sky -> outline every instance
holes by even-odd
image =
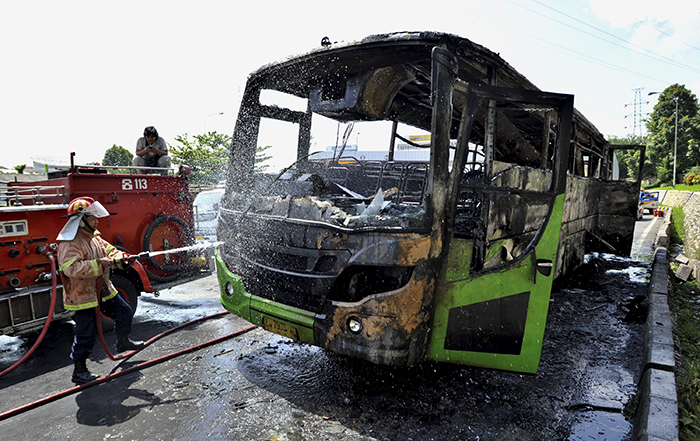
[[[683,0],[486,0],[365,1],[334,3],[326,1],[148,1],[0,1],[0,166],[31,165],[31,157],[62,157],[64,164],[75,151],[77,164],[103,160],[104,152],[115,144],[132,151],[145,126],[153,125],[170,145],[178,135],[198,135],[212,130],[232,135],[247,75],[268,63],[318,47],[324,35],[335,41],[353,41],[377,33],[426,30],[452,33],[469,39],[497,53],[542,90],[575,95],[575,107],[605,135],[624,136],[642,131],[640,119],[653,110],[658,95],[647,95],[679,82],[700,97],[700,3]]]

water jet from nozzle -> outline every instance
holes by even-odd
[[[198,250],[203,250],[211,247],[215,247],[224,243],[223,241],[219,241],[215,242],[204,242],[189,246],[158,251],[150,252],[145,252],[138,255],[137,258],[148,257],[152,257],[160,255],[176,253]],[[142,256],[143,253],[146,256]]]

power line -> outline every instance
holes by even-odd
[[[635,19],[645,25],[650,27],[658,32],[686,45],[691,48],[696,49],[694,50],[700,51],[700,48],[697,47],[682,40],[681,40],[674,36],[648,23],[639,19]]]
[[[522,31],[507,27],[499,23],[472,13],[452,5],[446,5],[463,13],[506,30],[504,32],[516,38],[520,38],[512,33],[514,32],[541,42],[553,47],[561,49],[563,51],[556,51],[576,58],[616,70],[663,83],[669,83],[669,81],[660,79],[631,70],[583,53],[576,51],[565,46],[559,45],[545,39],[537,37]],[[488,28],[490,27],[482,24],[480,25]],[[491,29],[496,30],[492,26]]]
[[[648,49],[630,42],[625,39],[608,32],[549,6],[537,0],[530,0],[553,11],[579,23],[589,27],[609,36],[621,41],[628,45],[632,46],[646,52],[641,54],[657,61],[666,62],[670,63],[677,67],[683,68],[700,74],[700,70],[677,61],[665,56],[656,53]],[[594,37],[606,42],[631,51],[631,48],[606,39],[594,34],[590,33],[566,23],[519,4],[511,0],[506,0],[509,2],[524,9],[587,35]]]

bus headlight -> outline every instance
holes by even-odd
[[[228,296],[232,296],[234,293],[234,288],[231,282],[226,282],[225,287],[225,291]]]
[[[362,330],[363,326],[362,327],[362,323],[359,318],[355,317],[350,317],[347,322],[348,329],[349,329],[351,333],[355,334],[359,334]]]

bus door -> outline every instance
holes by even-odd
[[[467,84],[458,80],[455,89],[455,103],[463,93],[464,109],[458,136],[454,163],[451,167],[442,266],[435,292],[435,311],[428,351],[428,359],[513,371],[535,373],[538,367],[560,237],[574,96]]]

